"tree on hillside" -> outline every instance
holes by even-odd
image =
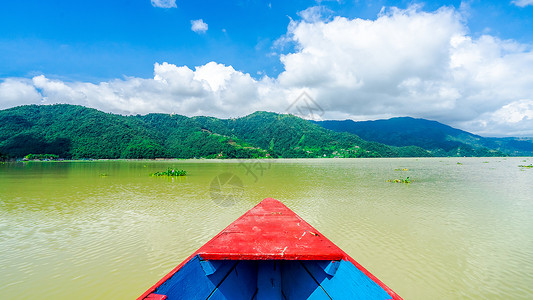
[[[166,157],[164,148],[160,145],[152,141],[149,140],[131,141],[121,155],[121,158],[134,159],[152,159]]]

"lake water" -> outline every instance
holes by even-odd
[[[422,159],[325,159],[222,161],[205,160],[147,161],[30,162],[0,164],[0,299],[90,299],[103,298],[134,299],[222,229],[264,198],[272,197],[282,201],[405,299],[531,299],[533,294],[533,169],[518,167],[533,164],[533,158],[426,158]],[[179,178],[150,177],[150,173],[166,170],[168,166],[188,170],[188,176]],[[386,182],[408,176],[413,181],[409,184]]]

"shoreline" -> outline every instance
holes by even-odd
[[[0,162],[1,163],[28,163],[32,162],[51,163],[80,162],[114,162],[112,161],[121,162],[174,162],[178,161],[185,162],[240,162],[238,163],[249,161],[275,161],[298,160],[368,160],[391,159],[412,159],[416,160],[425,159],[471,159],[475,158],[480,159],[506,159],[510,158],[515,159],[526,158],[533,158],[533,156],[514,156],[466,157],[457,157],[449,156],[447,157],[378,157],[356,158],[342,158],[338,157],[332,158],[273,158],[228,158],[224,159],[216,158],[168,158],[146,159],[126,159],[122,158],[110,159],[67,159],[45,160],[33,160],[13,159]]]

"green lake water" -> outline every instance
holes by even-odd
[[[533,164],[533,158],[427,158],[423,159],[325,159],[218,161],[208,160],[44,162],[8,163],[0,164],[0,299],[134,299],[231,222],[266,197],[272,197],[282,201],[405,299],[531,299],[533,292],[533,169],[518,167]],[[169,167],[188,170],[188,176],[179,178],[149,177],[150,172],[163,171]],[[408,176],[413,181],[409,184],[386,182]]]

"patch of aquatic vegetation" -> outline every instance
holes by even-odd
[[[533,168],[533,165],[531,164],[529,165],[520,165],[517,167],[526,168]]]
[[[457,162],[457,165],[463,165],[463,163],[459,162]]]
[[[404,179],[403,178],[397,179],[391,179],[387,180],[387,182],[400,183],[405,183],[407,184],[412,182],[414,180],[411,180],[409,176]]]
[[[172,168],[168,168],[167,171],[156,172],[149,175],[152,176],[186,176],[188,171],[175,169]]]
[[[393,171],[409,171],[409,169],[407,168],[398,168]]]

